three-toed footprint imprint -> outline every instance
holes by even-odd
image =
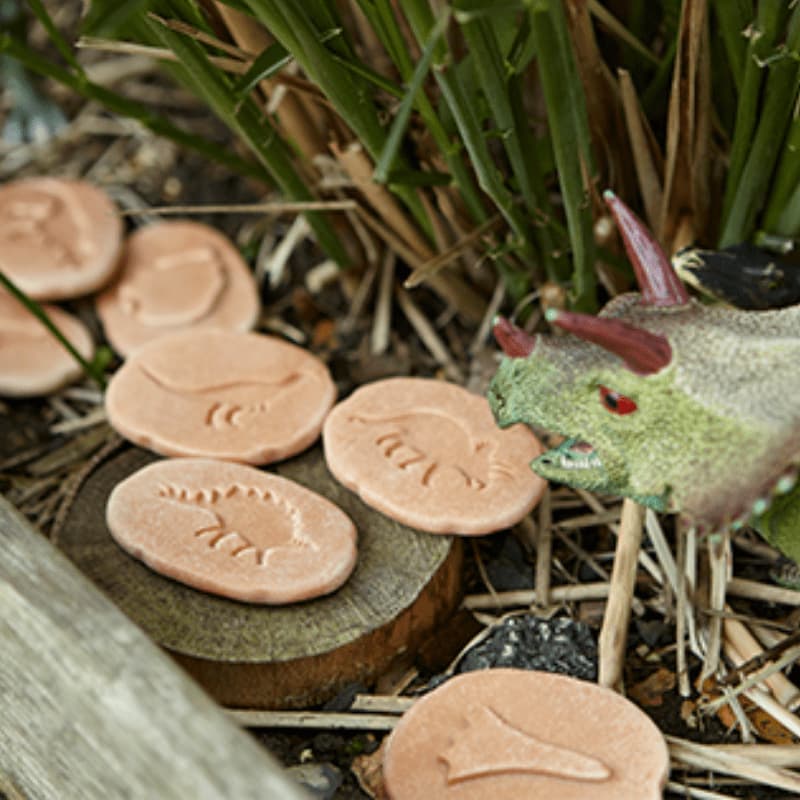
[[[420,485],[427,488],[435,480],[445,481],[453,477],[467,489],[479,491],[484,490],[493,479],[513,478],[513,465],[495,458],[496,444],[484,439],[475,440],[463,425],[444,414],[434,411],[420,410],[385,416],[371,416],[364,414],[354,414],[349,417],[349,422],[376,428],[376,435],[373,441],[390,464],[400,470],[408,470],[416,474]]]
[[[278,549],[295,548],[318,549],[318,545],[304,532],[300,511],[276,493],[267,489],[239,484],[217,487],[194,489],[169,483],[158,486],[158,497],[168,501],[189,506],[201,512],[205,518],[204,523],[199,523],[192,532],[193,536],[204,541],[209,549],[225,552],[233,558],[252,558],[259,567],[268,565],[270,558]]]

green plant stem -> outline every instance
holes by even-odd
[[[463,22],[462,29],[471,52],[482,91],[491,109],[495,123],[500,130],[503,144],[512,170],[525,203],[528,213],[533,220],[551,218],[552,214],[543,175],[536,158],[536,143],[531,129],[524,118],[520,82],[515,75],[506,75],[506,69],[494,31],[489,20],[483,16]],[[563,280],[566,276],[554,257],[554,247],[550,230],[542,224],[533,227],[533,234],[543,261],[546,274],[550,280]]]
[[[425,125],[443,156],[457,188],[469,214],[477,224],[487,220],[487,215],[473,179],[462,157],[463,148],[456,138],[449,134],[424,91],[416,96],[416,107]],[[378,34],[380,39],[399,71],[404,82],[408,83],[412,80],[415,67],[412,61],[389,0],[376,0],[372,2],[365,0],[359,0],[359,4]]]
[[[595,288],[593,221],[586,183],[594,173],[590,136],[582,84],[578,76],[561,0],[535,0],[530,8],[531,24],[537,56],[537,63],[548,113],[548,119],[563,199],[573,258],[573,284],[572,301],[575,308],[585,311],[593,310],[596,303]]]
[[[724,247],[744,241],[751,236],[755,228],[756,216],[764,202],[781,146],[786,134],[800,86],[800,62],[797,57],[800,46],[800,8],[795,6],[790,22],[785,48],[770,64],[759,121],[727,215],[724,219],[719,246]]]
[[[328,48],[331,43],[320,43],[320,34],[301,4],[290,0],[246,0],[251,11],[284,46],[289,50],[311,80],[319,86],[341,117],[354,132],[372,158],[377,161],[384,147],[387,134],[380,122],[369,84],[341,65]],[[428,238],[433,240],[433,231],[426,211],[413,188],[398,186],[392,188],[405,203],[417,223]]]
[[[149,130],[226,167],[239,174],[255,178],[269,185],[271,181],[268,173],[257,163],[243,159],[204,139],[181,129],[164,117],[154,113],[146,106],[125,98],[66,69],[44,58],[7,33],[0,35],[0,54],[4,53],[17,60],[30,70],[64,85],[80,96],[98,103],[113,113],[123,117],[134,119]]]
[[[516,246],[525,251],[530,249],[527,221],[494,164],[477,115],[476,100],[470,94],[456,67],[451,63],[448,49],[441,42],[434,53],[434,73],[444,100],[447,104],[468,154],[480,186],[493,201],[508,223],[516,239]],[[426,41],[435,23],[429,5],[423,0],[409,0],[404,9],[419,42]]]
[[[385,183],[395,160],[410,117],[411,112],[431,64],[434,48],[449,22],[449,13],[445,13],[431,31],[420,60],[414,71],[406,93],[396,113],[382,152],[376,164],[373,177],[376,182]]]
[[[275,182],[289,199],[299,201],[310,200],[314,197],[294,168],[290,149],[274,129],[269,119],[261,115],[251,98],[239,99],[235,94],[233,81],[210,63],[205,52],[197,42],[173,31],[148,18],[148,26],[153,34],[176,55],[179,61],[178,71],[184,81],[247,144],[271,175]],[[348,257],[344,248],[324,215],[317,212],[305,212],[305,216],[317,237],[320,245],[329,256],[342,266],[348,265]]]
[[[741,93],[747,55],[747,44],[744,37],[745,28],[753,21],[753,5],[752,0],[713,0],[713,6],[722,36],[731,73],[733,77],[737,92]]]
[[[39,303],[31,299],[20,289],[0,270],[0,284],[39,320],[42,324],[65,349],[78,364],[86,375],[97,383],[103,391],[107,387],[103,371],[85,359],[52,321]]]
[[[785,12],[785,4],[780,0],[762,0],[758,6],[757,19],[751,28],[737,110],[722,212],[723,229],[728,228],[728,222],[735,199],[739,193],[742,174],[751,151],[754,133],[759,117],[759,104],[763,79],[767,71],[764,62],[774,45],[779,27]]]

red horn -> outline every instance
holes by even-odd
[[[670,306],[683,305],[689,302],[689,295],[673,269],[662,248],[641,220],[610,190],[605,190],[603,196],[613,215],[622,236],[627,254],[634,268],[644,304],[660,306]]]
[[[573,312],[548,309],[545,316],[550,322],[621,357],[629,368],[636,373],[645,375],[654,373],[668,365],[671,359],[671,347],[666,337],[635,326],[617,319],[600,317]]]
[[[506,355],[513,357],[527,357],[532,351],[535,344],[535,337],[529,334],[502,316],[498,316],[494,318],[493,333],[496,340]]]

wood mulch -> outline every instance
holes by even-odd
[[[638,560],[627,642],[619,665],[625,694],[649,714],[670,738],[673,766],[668,797],[800,797],[800,716],[800,668],[800,594],[778,588],[769,576],[777,563],[777,554],[751,532],[737,534],[732,543],[734,576],[721,596],[708,589],[724,581],[730,553],[727,541],[708,547],[691,534],[676,536],[676,520],[647,513],[645,538]],[[467,549],[464,604],[445,630],[414,659],[399,663],[373,687],[353,687],[351,695],[312,713],[238,711],[235,717],[288,765],[331,763],[342,782],[336,797],[376,797],[375,769],[378,744],[410,702],[409,695],[447,668],[468,643],[508,614],[531,610],[541,616],[566,615],[600,631],[612,583],[612,570],[623,503],[555,486],[540,507],[513,531],[475,539]],[[333,270],[295,223],[296,214],[197,213],[192,216],[217,226],[236,240],[262,280],[264,308],[260,327],[309,348],[329,364],[342,396],[364,382],[390,375],[420,375],[455,380],[480,393],[493,372],[498,358],[487,328],[503,293],[488,301],[482,323],[465,322],[457,307],[426,288],[403,289],[406,267],[390,253],[362,275]],[[67,130],[50,144],[0,148],[0,181],[37,173],[88,178],[106,187],[134,225],[152,219],[154,206],[250,203],[271,200],[260,188],[148,134],[136,125],[109,117],[101,109],[55,92],[72,122]],[[120,445],[105,421],[101,391],[86,380],[43,400],[0,401],[0,491],[47,535],[93,465]],[[126,58],[108,58],[105,70],[130,93],[145,96],[197,130],[221,138],[226,134],[183,91],[158,84],[154,67]],[[103,339],[90,301],[67,304]],[[273,257],[279,242],[291,241],[279,264]],[[741,743],[759,743],[759,750],[742,753]],[[688,577],[675,564],[687,564]]]

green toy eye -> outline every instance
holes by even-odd
[[[605,408],[613,413],[621,415],[629,414],[637,410],[637,405],[632,399],[613,390],[603,385],[599,385],[600,399]]]

